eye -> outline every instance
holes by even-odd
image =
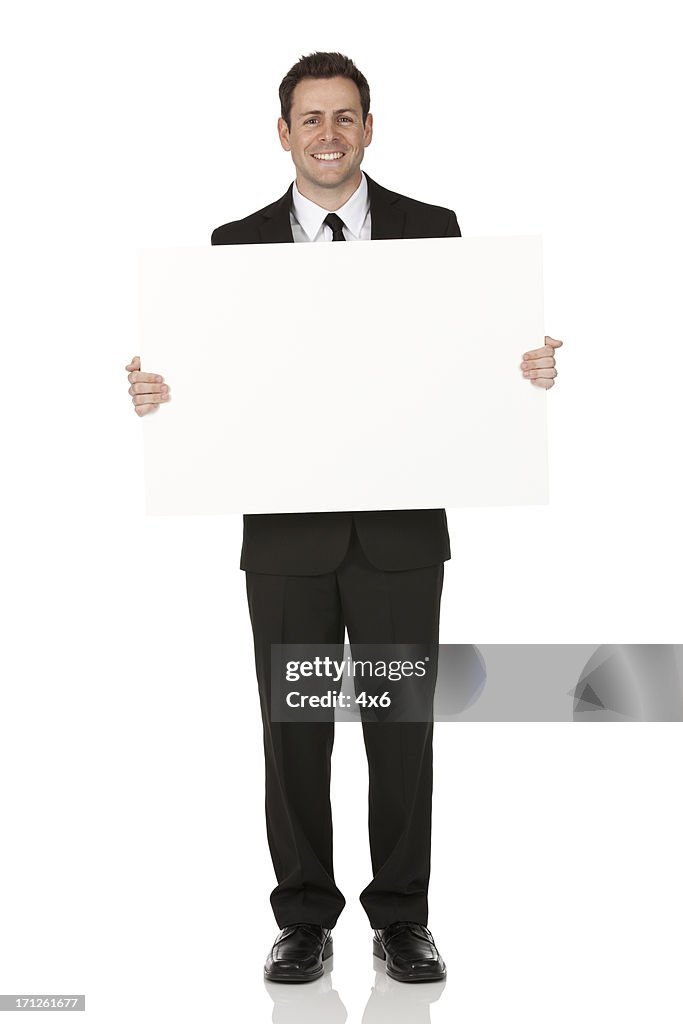
[[[312,117],[304,120],[304,126],[315,122],[319,119]],[[352,118],[345,115],[341,115],[339,119],[340,120],[352,123]]]

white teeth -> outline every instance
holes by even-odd
[[[344,154],[340,152],[335,153],[327,154],[312,154],[316,159],[323,160],[332,160],[341,158]]]

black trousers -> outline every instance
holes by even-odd
[[[437,658],[440,604],[444,571],[443,563],[410,570],[381,571],[366,559],[354,527],[346,555],[335,571],[313,576],[293,576],[246,572],[246,585],[254,639],[256,667],[263,724],[265,763],[265,805],[268,842],[278,884],[271,894],[271,903],[279,928],[302,921],[332,928],[347,901],[334,881],[330,777],[334,722],[271,722],[271,644],[337,644],[341,660],[346,627],[352,652],[355,644],[427,644]],[[382,928],[400,919],[427,924],[432,812],[432,748],[433,722],[364,721],[362,726],[369,771],[369,836],[373,878],[359,896],[372,928]]]

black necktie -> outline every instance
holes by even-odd
[[[346,241],[342,230],[344,223],[340,217],[335,213],[330,213],[324,218],[324,223],[330,226],[333,232],[333,242]]]

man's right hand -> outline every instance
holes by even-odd
[[[162,376],[158,374],[140,371],[140,356],[135,356],[125,368],[129,372],[128,379],[130,383],[129,393],[132,397],[135,410],[138,416],[143,416],[156,410],[160,403],[170,400],[169,388]]]

